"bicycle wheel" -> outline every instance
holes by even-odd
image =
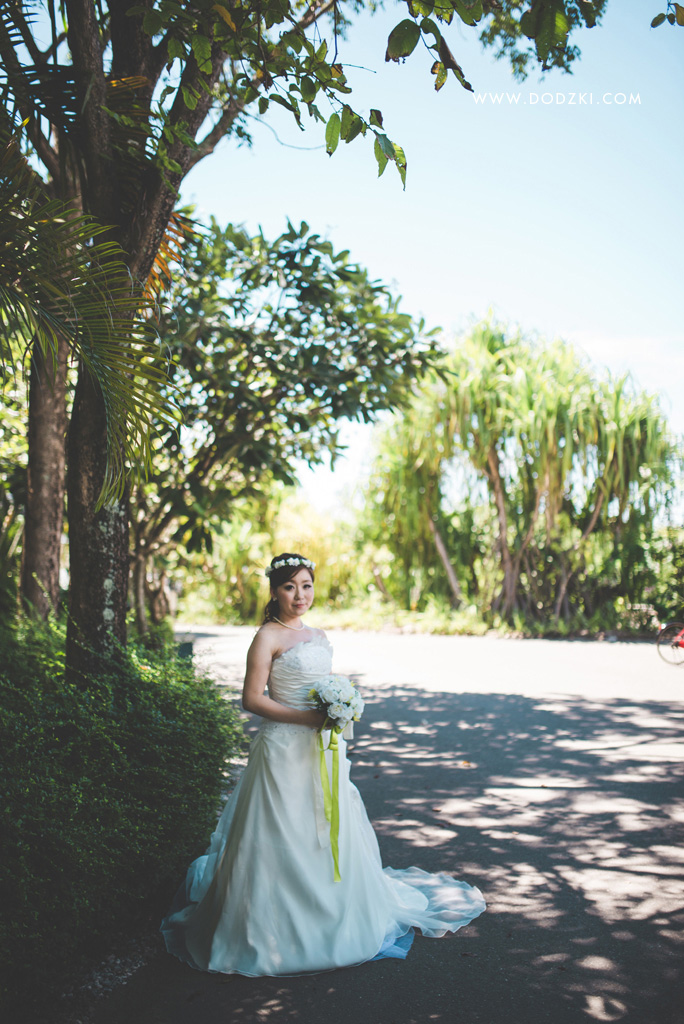
[[[684,623],[675,623],[668,623],[659,633],[657,637],[657,644],[658,652],[663,659],[670,664],[677,665],[684,663]]]

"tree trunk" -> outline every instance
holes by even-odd
[[[500,476],[498,455],[495,449],[491,449],[488,454],[488,479],[494,494],[499,530],[499,543],[504,573],[504,579],[500,597],[501,613],[504,620],[509,620],[516,605],[517,577],[510,551],[507,536],[507,518],[503,483]]]
[[[81,365],[75,396],[68,438],[68,465],[67,476],[71,588],[66,655],[67,673],[73,677],[81,677],[100,671],[109,660],[117,658],[126,639],[126,611],[128,584],[129,550],[128,495],[96,511],[96,505],[102,487],[107,457],[107,438],[105,408],[99,388],[85,368]]]
[[[570,582],[579,567],[579,560],[572,569],[569,563],[564,560],[560,585],[556,598],[554,609],[554,618],[559,619],[563,606],[566,610],[565,618],[568,619],[570,614],[569,604],[567,600],[567,589]],[[604,491],[599,491],[593,512],[583,534],[570,550],[571,554],[582,554],[583,547],[596,525],[604,502]]]
[[[138,548],[135,553],[135,557],[133,569],[133,585],[135,606],[136,628],[139,635],[144,636],[148,630],[147,613],[146,602],[147,598],[146,589],[146,571],[147,567],[144,552]]]
[[[60,557],[64,510],[66,433],[67,427],[66,388],[68,345],[64,338],[59,338],[56,361],[49,356],[46,361],[40,346],[34,342],[32,349],[28,420],[28,464],[26,506],[21,571],[21,599],[24,609],[33,616],[44,620],[58,606]]]
[[[391,600],[385,584],[382,578],[379,567],[373,563],[371,569],[375,585],[380,593],[383,601],[387,603]]]
[[[431,516],[428,519],[429,526],[432,533],[437,551],[447,576],[452,595],[451,602],[453,608],[457,608],[460,604],[462,600],[462,594],[460,584],[452,565],[444,542]]]

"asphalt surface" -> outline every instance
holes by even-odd
[[[334,670],[355,676],[368,704],[351,751],[352,771],[378,835],[385,864],[448,871],[481,887],[489,909],[468,927],[442,940],[417,936],[407,961],[387,960],[314,976],[277,979],[202,974],[166,955],[160,943],[143,967],[99,1003],[92,1024],[246,1024],[268,1022],[305,1024],[569,1024],[616,1020],[626,1024],[684,1024],[683,935],[684,905],[684,670],[661,664],[653,644],[515,640],[330,632],[335,649]],[[192,630],[197,658],[212,668],[220,684],[240,685],[252,629],[225,627]]]

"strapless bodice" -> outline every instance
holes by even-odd
[[[313,684],[330,674],[332,665],[332,647],[325,637],[316,634],[312,639],[297,643],[273,660],[268,683],[269,696],[280,703],[298,709],[306,709],[314,706],[308,696]]]

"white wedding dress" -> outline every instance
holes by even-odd
[[[446,874],[429,874],[416,867],[400,870],[382,867],[377,840],[356,787],[350,782],[345,740],[339,737],[339,867],[342,881],[333,881],[333,861],[319,768],[318,733],[310,727],[263,721],[250,749],[249,761],[221,816],[206,853],[193,862],[161,928],[168,951],[200,970],[256,976],[284,976],[330,970],[386,956],[405,957],[417,927],[427,936],[439,936],[462,927],[486,909],[481,891]],[[307,695],[313,684],[331,672],[332,649],[323,635],[299,643],[274,660],[267,688],[272,699],[298,709],[312,707]]]

